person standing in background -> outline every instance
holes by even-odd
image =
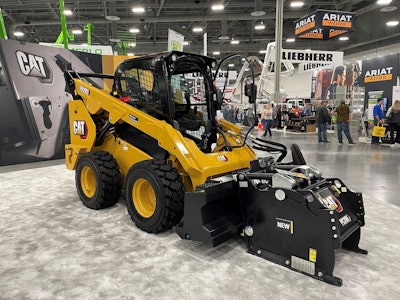
[[[368,105],[366,105],[364,106],[364,110],[362,116],[362,117],[364,124],[366,132],[368,133],[369,126],[368,113]]]
[[[386,115],[386,117],[388,120],[390,131],[391,144],[400,143],[400,100],[396,100],[393,104],[389,109]],[[394,136],[394,132],[396,132],[396,139]]]
[[[231,105],[230,105],[228,110],[227,113],[227,121],[231,122],[231,123],[235,124],[235,108]]]
[[[229,108],[227,104],[225,103],[223,103],[222,106],[221,111],[223,115],[223,118],[226,120],[228,120],[228,112]]]
[[[383,103],[383,98],[379,98],[377,101],[377,104],[374,106],[373,111],[373,120],[374,126],[377,126],[378,124],[382,124],[383,122],[384,115],[382,107]],[[376,137],[372,136],[371,143],[372,144],[380,144],[380,142],[379,137]]]
[[[277,129],[281,129],[283,128],[282,125],[282,111],[281,106],[278,105],[276,116],[277,122]]]
[[[254,112],[254,108],[251,106],[253,105],[249,105],[247,110],[246,113],[246,119],[249,127],[254,127],[258,122],[258,117],[256,121],[256,116]],[[257,123],[256,122],[257,120]]]
[[[307,117],[312,115],[311,108],[309,103],[306,103],[305,105],[304,116]]]
[[[337,107],[335,112],[333,113],[336,115],[337,119],[336,121],[337,125],[337,130],[339,146],[343,144],[342,135],[342,131],[344,132],[350,145],[354,145],[355,144],[350,134],[349,125],[349,124],[352,120],[353,114],[350,109],[348,105],[345,102],[345,100],[342,100],[340,106]]]
[[[322,100],[321,103],[316,112],[316,121],[318,128],[318,142],[323,142],[327,143],[329,142],[327,138],[327,123],[329,123],[331,119],[327,107],[326,107],[328,103],[324,100]]]
[[[296,118],[300,117],[300,112],[298,106],[294,106],[292,111],[294,115],[295,119]]]
[[[264,132],[263,136],[267,136],[266,135],[268,131],[270,137],[272,136],[271,125],[272,127],[273,119],[273,112],[272,105],[269,103],[265,105],[261,115],[261,122],[263,123],[265,132]]]

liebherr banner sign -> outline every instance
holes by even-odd
[[[354,30],[355,24],[354,22],[355,18],[355,13],[347,12],[336,11],[322,10],[316,10],[316,11],[294,22],[295,32],[296,37],[300,38],[315,39],[326,40],[331,38]]]
[[[323,63],[329,65],[338,65],[343,63],[343,52],[335,51],[312,51],[289,49],[282,49],[282,54],[281,58],[282,62],[301,63]],[[275,56],[274,52],[271,56],[273,62],[275,60]]]

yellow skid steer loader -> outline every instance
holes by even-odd
[[[361,193],[351,192],[339,178],[323,178],[318,168],[307,165],[298,145],[291,145],[292,158],[290,162],[282,162],[288,151],[285,145],[260,139],[249,139],[249,132],[254,125],[243,135],[241,127],[222,119],[217,121],[217,112],[223,103],[223,94],[216,86],[217,74],[228,74],[230,70],[218,71],[231,59],[237,59],[239,55],[233,55],[221,61],[217,69],[214,58],[193,54],[174,51],[122,61],[113,75],[66,71],[65,75],[67,86],[74,99],[68,103],[71,141],[65,148],[67,169],[76,170],[76,185],[79,196],[84,205],[93,209],[109,208],[118,201],[123,190],[128,212],[137,227],[152,234],[174,228],[181,238],[204,242],[215,246],[241,234],[246,238],[248,252],[331,284],[342,285],[342,279],[333,276],[335,249],[344,248],[360,253],[368,253],[358,247],[361,228],[364,224],[364,211]],[[100,90],[90,78],[113,79],[112,91]],[[254,81],[245,85],[245,94],[254,111],[256,90]],[[257,158],[253,149],[266,152],[265,156]]]

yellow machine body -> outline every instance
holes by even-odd
[[[158,141],[158,145],[169,153],[172,165],[181,173],[187,190],[192,190],[197,186],[205,183],[207,179],[250,167],[250,161],[256,159],[254,152],[246,144],[242,147],[234,148],[230,151],[216,151],[212,153],[203,153],[191,139],[183,137],[181,133],[163,120],[159,120],[124,102],[80,79],[74,79],[77,93],[84,100],[73,100],[69,102],[69,111],[71,143],[65,146],[67,169],[75,169],[78,157],[83,153],[98,150],[103,150],[112,154],[117,161],[123,176],[127,173],[128,169],[136,163],[144,160],[153,159],[148,154],[121,139],[109,134],[101,145],[95,147],[96,133],[96,126],[94,121],[97,115],[106,115],[111,124],[124,122],[134,127]],[[225,132],[227,138],[231,145],[242,145],[243,141],[240,135],[241,128],[229,122],[222,120],[220,125]],[[220,149],[223,141],[220,137],[216,143],[215,150]]]

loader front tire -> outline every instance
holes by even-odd
[[[112,155],[104,151],[95,152],[83,154],[78,161],[76,169],[76,185],[79,196],[83,204],[89,208],[94,209],[101,209],[113,206],[119,200],[121,191],[121,174],[117,164]]]
[[[125,197],[128,211],[132,220],[140,230],[152,233],[157,233],[165,231],[176,225],[181,219],[183,215],[184,187],[182,180],[176,169],[171,166],[164,160],[149,160],[138,163],[131,167],[126,177],[125,186]]]

